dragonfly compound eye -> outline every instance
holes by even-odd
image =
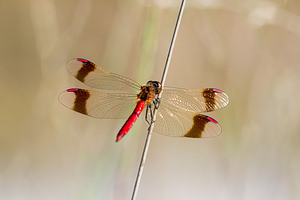
[[[162,89],[161,83],[157,81],[148,81],[148,83],[152,85],[155,89],[155,93],[158,94],[161,92],[161,87]]]
[[[157,89],[156,93],[159,94],[161,92],[162,88],[162,86],[160,82],[156,81],[157,84],[156,91]]]

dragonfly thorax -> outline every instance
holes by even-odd
[[[147,104],[151,102],[154,98],[154,97],[160,93],[162,89],[161,84],[160,82],[156,81],[148,81],[146,85],[141,87],[141,90],[137,97],[139,97],[137,98],[143,101],[146,101]]]

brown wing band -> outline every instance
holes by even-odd
[[[73,90],[69,92],[74,92],[75,96],[76,94],[76,99],[75,99],[73,108],[71,108],[75,111],[79,112],[83,114],[88,114],[87,111],[86,107],[87,101],[88,100],[90,96],[89,92],[85,90],[77,89],[78,90]]]
[[[203,94],[204,100],[205,98],[206,110],[207,112],[215,110],[215,91],[213,89],[209,88],[207,89],[206,89],[202,92]]]
[[[185,137],[197,138],[201,138],[202,137],[202,133],[204,132],[206,124],[210,122],[210,121],[206,116],[199,114],[198,114],[194,116],[193,121],[194,121],[193,126],[184,136]]]
[[[81,62],[82,62],[82,67],[78,71],[76,77],[79,80],[83,82],[84,82],[85,77],[91,72],[95,70],[95,64],[94,64],[91,62],[86,60],[80,59],[76,59]]]

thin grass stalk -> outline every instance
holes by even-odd
[[[141,159],[134,187],[131,200],[135,200],[138,190],[140,182],[140,181],[144,167],[149,146],[152,134],[152,132],[156,118],[157,109],[155,106],[153,115],[153,119],[148,129],[148,132],[145,143]],[[163,87],[165,82],[171,58],[173,51],[174,46],[177,35],[181,20],[183,12],[185,5],[185,0],[182,0],[182,1],[179,12],[175,27],[170,46],[165,65],[161,81],[162,87]],[[158,101],[159,99],[160,101],[163,90],[162,91],[158,96]]]

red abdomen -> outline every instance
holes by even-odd
[[[133,112],[123,126],[119,132],[117,136],[116,141],[117,142],[124,136],[127,134],[127,133],[131,128],[143,110],[145,106],[145,102],[141,100],[139,101],[138,101],[136,106]]]

